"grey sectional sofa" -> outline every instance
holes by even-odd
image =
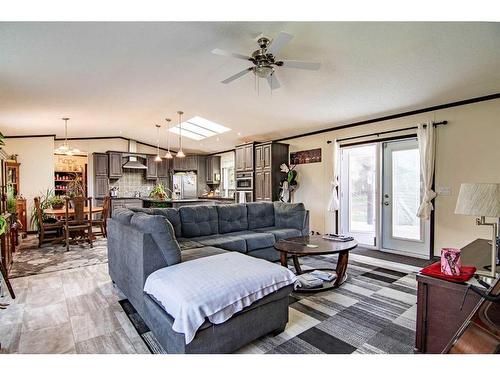
[[[265,334],[283,330],[288,320],[288,296],[292,289],[290,285],[252,304],[222,324],[214,325],[208,321],[199,329],[193,341],[186,345],[183,335],[172,330],[173,318],[150,296],[143,292],[144,284],[148,276],[156,270],[176,264],[229,251],[236,251],[275,262],[280,256],[273,246],[277,240],[309,234],[309,214],[302,203],[294,204],[278,202],[259,202],[255,203],[208,206],[186,206],[178,209],[168,208],[118,209],[108,223],[108,250],[109,272],[113,281],[126,296],[148,325],[162,345],[170,353],[229,353]]]

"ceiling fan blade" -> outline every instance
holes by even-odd
[[[251,68],[246,68],[246,69],[233,75],[226,79],[222,81],[222,83],[227,84],[237,79],[251,71],[253,68],[249,67]]]
[[[279,34],[271,43],[269,47],[267,49],[267,53],[272,53],[275,57],[287,43],[288,44],[294,36],[288,33],[282,31]]]
[[[274,73],[269,75],[268,74],[267,79],[268,83],[271,89],[272,91],[281,87],[281,85],[277,77],[276,78],[276,73]]]
[[[232,57],[245,60],[252,60],[251,57],[242,54],[234,53],[230,52],[216,48],[211,51],[214,54],[223,56]]]
[[[280,66],[287,68],[292,68],[310,70],[317,70],[321,67],[321,63],[309,62],[300,61],[294,60],[283,60],[282,63],[284,63]]]

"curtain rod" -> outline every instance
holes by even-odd
[[[386,131],[363,135],[337,139],[337,142],[350,140],[369,137],[371,136],[375,136],[379,137],[381,135],[410,130],[416,129],[419,127],[415,126],[412,126],[414,127],[410,127],[394,130]],[[434,126],[443,125],[445,125],[449,122],[445,120],[446,121],[437,122],[433,123]],[[329,140],[328,139],[327,144],[331,144],[332,142],[333,141]]]

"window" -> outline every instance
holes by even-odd
[[[196,140],[201,140],[230,131],[231,129],[206,119],[202,118],[198,116],[192,118],[182,123],[181,122],[182,132],[182,136]],[[170,132],[179,135],[181,126],[177,125],[171,128],[170,127]]]

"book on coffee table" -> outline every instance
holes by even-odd
[[[330,282],[336,279],[336,275],[335,273],[327,272],[319,270],[314,270],[316,271],[310,272],[310,276],[311,275],[319,279]]]
[[[298,276],[298,280],[301,288],[305,288],[306,289],[322,287],[323,284],[323,280],[309,274],[303,274]]]

